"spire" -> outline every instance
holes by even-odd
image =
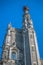
[[[25,6],[24,5],[23,12],[24,10],[23,21],[23,28],[28,29],[29,28],[33,28],[32,20],[31,20],[29,12],[29,8]]]

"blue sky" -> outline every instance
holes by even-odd
[[[22,22],[23,10],[23,6],[28,6],[30,10],[30,14],[33,21],[34,28],[36,32],[38,43],[40,56],[42,60],[43,58],[43,0],[0,0],[0,47],[2,47],[4,39],[4,35],[5,36],[8,24],[11,22],[13,27],[17,28],[21,28],[22,26]],[[1,55],[2,48],[0,48],[0,53]]]

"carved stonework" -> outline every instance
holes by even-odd
[[[30,14],[28,12],[28,8],[26,7],[24,7],[24,11],[23,20],[23,25],[22,29],[16,29],[12,27],[11,22],[8,26],[8,28],[7,33],[5,37],[5,41],[3,46],[3,50],[2,59],[3,65],[41,65],[41,62],[39,61],[40,59],[38,47],[37,42],[36,35],[34,30],[32,21],[30,17]]]

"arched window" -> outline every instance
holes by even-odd
[[[11,58],[12,60],[16,60],[16,53],[14,52],[12,52]]]

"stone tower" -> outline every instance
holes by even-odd
[[[39,53],[38,48],[36,36],[33,26],[32,19],[31,21],[30,15],[28,11],[29,9],[26,7],[23,8],[24,13],[23,18],[23,24],[22,29],[16,29],[12,27],[11,22],[8,26],[7,33],[6,32],[5,39],[3,47],[3,52],[2,57],[3,65],[41,65]]]
[[[32,19],[30,18],[29,9],[26,7],[24,7],[24,11],[23,20],[23,39],[24,43],[23,41],[24,47],[24,55],[25,65],[41,65],[39,53],[37,42],[36,36],[33,26]]]

